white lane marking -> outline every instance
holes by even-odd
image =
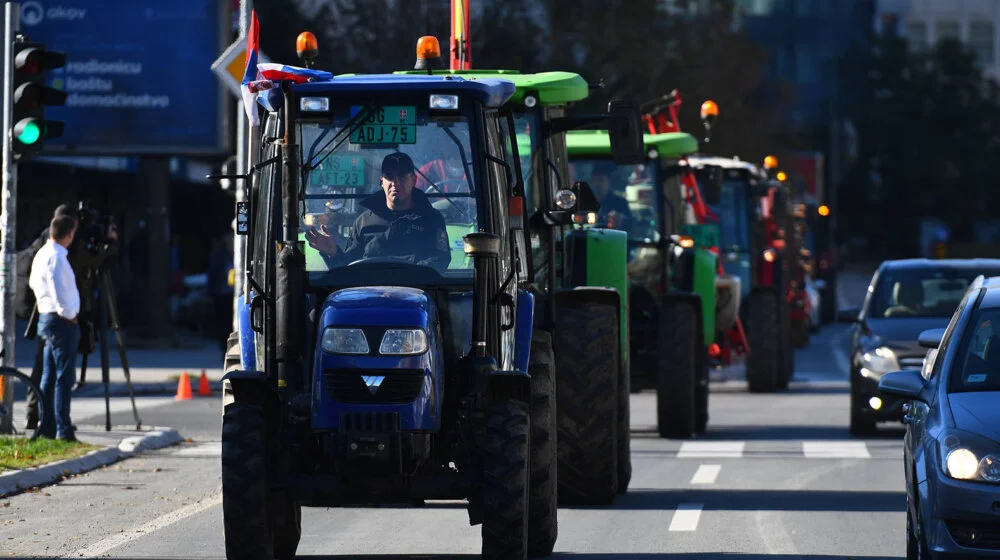
[[[679,504],[676,509],[667,531],[675,532],[686,531],[695,531],[699,521],[703,506],[701,503],[688,503],[686,504]]]
[[[676,458],[742,458],[746,442],[742,441],[683,441]]]
[[[866,459],[871,457],[865,442],[861,441],[802,441],[803,455],[807,458],[862,458]]]
[[[220,492],[197,502],[183,507],[163,515],[147,523],[135,527],[92,544],[71,554],[71,557],[95,557],[105,554],[111,550],[189,517],[222,503],[222,496]]]
[[[210,441],[206,442],[200,442],[192,444],[181,444],[182,446],[169,453],[173,456],[190,457],[221,457],[221,442],[217,441]]]
[[[721,471],[721,465],[708,464],[704,464],[699,466],[699,467],[691,479],[690,484],[714,484]]]

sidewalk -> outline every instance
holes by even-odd
[[[136,395],[156,395],[175,394],[177,387],[177,377],[186,370],[191,380],[193,390],[197,392],[198,382],[203,369],[215,390],[221,390],[221,378],[223,374],[223,354],[217,342],[190,335],[182,336],[180,348],[126,348],[126,354],[132,386]],[[85,387],[73,393],[73,397],[104,397],[99,345],[95,352],[88,356]],[[23,334],[26,327],[26,321],[18,320],[16,328],[15,367],[26,374],[30,374],[34,361],[37,343],[24,338]],[[109,341],[109,396],[128,396],[128,391],[116,341],[112,335]],[[77,360],[77,378],[80,379],[82,356]]]
[[[58,461],[35,467],[6,472],[0,475],[0,497],[6,497],[29,489],[52,484],[72,475],[81,474],[106,466],[144,451],[171,446],[183,441],[183,437],[174,429],[163,427],[146,427],[139,431],[127,426],[112,426],[112,431],[105,431],[103,426],[79,426],[76,435],[80,441],[96,445],[101,448],[79,457]]]

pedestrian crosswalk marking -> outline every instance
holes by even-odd
[[[870,458],[871,456],[864,441],[803,441],[802,444],[803,455],[808,458]]]
[[[746,442],[742,441],[685,441],[682,444],[676,458],[738,458],[742,457]]]

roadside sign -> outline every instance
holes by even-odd
[[[225,49],[221,56],[211,65],[211,69],[232,94],[239,99],[241,95],[240,86],[246,66],[246,37],[242,36]],[[270,61],[263,52],[258,51],[258,63],[269,63]]]

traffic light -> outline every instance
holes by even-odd
[[[43,141],[62,136],[65,123],[45,119],[45,106],[60,106],[65,104],[67,94],[63,91],[45,85],[45,72],[63,67],[66,62],[65,53],[45,50],[44,45],[21,40],[13,44],[14,72],[13,91],[10,92],[13,105],[13,116],[12,145],[14,153],[23,156],[41,152]]]

